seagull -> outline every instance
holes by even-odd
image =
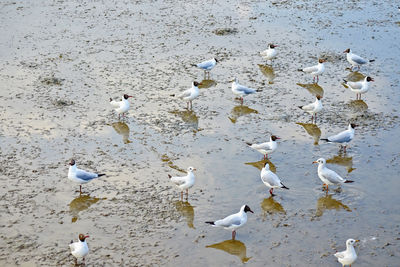
[[[80,184],[80,189],[79,191],[82,195],[82,184],[88,183],[89,182],[94,179],[106,175],[104,174],[100,174],[88,172],[85,171],[77,168],[76,163],[74,159],[71,159],[70,164],[68,175],[68,179],[72,181]]]
[[[352,53],[350,49],[351,48],[347,48],[343,53],[347,53],[346,57],[348,62],[352,65],[351,69],[352,71],[354,67],[357,67],[359,71],[360,68],[360,65],[363,65],[369,62],[373,62],[376,60],[367,60],[357,55]]]
[[[243,104],[243,97],[252,94],[256,92],[260,92],[262,90],[258,90],[246,87],[238,83],[238,79],[237,78],[233,78],[235,79],[232,82],[232,91],[234,94],[239,96],[242,104]]]
[[[121,101],[116,101],[111,98],[110,99],[110,104],[117,109],[114,110],[119,114],[119,120],[122,113],[124,118],[126,112],[129,110],[130,104],[128,100],[128,98],[133,97],[126,94],[124,94]]]
[[[357,258],[357,254],[356,253],[353,245],[357,242],[359,242],[359,240],[349,239],[346,242],[346,250],[344,251],[335,253],[334,255],[342,265],[342,267],[346,266],[344,265],[348,265],[351,267],[351,264],[354,263]]]
[[[269,154],[273,153],[276,149],[277,148],[277,144],[276,139],[282,139],[274,135],[272,135],[269,142],[267,142],[259,144],[253,144],[246,142],[247,145],[264,155],[264,159],[268,158],[268,154]]]
[[[318,95],[316,97],[316,101],[313,103],[303,106],[299,106],[299,108],[307,112],[312,115],[312,123],[315,115],[315,122],[316,124],[317,114],[317,113],[321,111],[323,108],[321,100],[322,96]]]
[[[323,158],[319,158],[318,160],[313,162],[314,163],[318,163],[318,175],[322,182],[324,182],[323,187],[325,188],[326,185],[326,190],[328,193],[328,187],[329,185],[333,185],[345,183],[351,183],[355,181],[345,179],[343,178],[334,171],[326,167],[326,160]]]
[[[77,267],[77,262],[78,258],[83,258],[83,263],[85,260],[84,256],[85,257],[88,254],[89,250],[87,243],[85,239],[89,237],[82,234],[79,234],[79,241],[74,243],[72,239],[71,242],[69,245],[71,252],[71,253],[75,258],[75,264]]]
[[[279,188],[290,189],[283,185],[280,179],[276,174],[269,170],[269,166],[267,161],[261,171],[260,176],[262,181],[266,186],[270,188],[269,192],[271,196],[274,196],[273,191],[274,188]]]
[[[247,221],[247,214],[245,213],[249,212],[253,213],[249,206],[245,205],[243,205],[238,213],[234,214],[228,216],[223,219],[215,221],[210,221],[204,222],[210,224],[216,227],[223,227],[223,228],[228,230],[232,230],[232,240],[235,240],[236,232],[236,230],[244,225]]]
[[[351,81],[344,80],[344,82],[352,91],[356,93],[356,99],[359,100],[357,99],[361,100],[361,94],[366,93],[369,89],[369,83],[374,81],[374,79],[368,76],[366,77],[365,77],[363,81],[353,82],[349,82]]]
[[[191,110],[192,108],[192,100],[193,100],[199,96],[199,90],[198,85],[202,84],[195,81],[193,82],[192,83],[192,87],[184,91],[178,95],[176,96],[186,101],[187,101],[187,108],[189,111],[189,105]],[[176,95],[171,95],[174,96]]]
[[[324,62],[326,62],[326,60],[324,59],[319,59],[318,61],[318,65],[310,66],[312,67],[308,67],[301,69],[297,69],[300,71],[311,74],[313,77],[313,82],[315,82],[315,77],[317,77],[317,84],[319,80],[319,75],[321,75],[325,70]]]
[[[277,50],[276,52],[275,47],[279,47],[278,46],[273,44],[269,44],[267,49],[261,52],[260,53],[261,56],[268,61],[269,60],[271,60],[276,57],[277,53]]]
[[[205,76],[208,71],[208,75],[212,69],[216,66],[217,62],[219,62],[216,58],[212,58],[212,59],[196,64],[192,64],[192,66],[194,66],[204,70],[204,71]]]
[[[174,177],[168,174],[168,176],[173,183],[179,188],[181,189],[181,199],[183,199],[183,190],[187,189],[186,190],[186,200],[188,197],[188,189],[192,187],[194,185],[195,181],[195,177],[193,173],[193,171],[196,171],[196,169],[192,167],[188,167],[187,170],[187,175],[182,177]]]
[[[344,148],[344,152],[346,152],[346,148],[348,143],[354,138],[354,130],[358,125],[351,123],[350,123],[347,130],[341,132],[335,135],[331,136],[327,138],[322,139],[320,139],[328,142],[339,143],[345,143]]]

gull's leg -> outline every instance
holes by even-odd
[[[346,152],[346,146],[348,145],[344,145],[343,149],[344,151],[345,154]]]
[[[234,229],[232,232],[232,240],[235,240],[236,232]]]
[[[271,196],[275,196],[275,194],[273,194],[273,189],[272,187],[269,191],[269,192]]]
[[[186,200],[188,200],[188,189],[186,189]]]
[[[181,191],[181,201],[183,201],[183,191]]]

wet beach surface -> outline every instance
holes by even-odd
[[[87,266],[228,266],[243,265],[260,266],[340,266],[333,254],[344,249],[346,238],[359,239],[357,266],[398,266],[400,246],[399,168],[400,154],[397,138],[400,134],[398,111],[400,96],[400,14],[394,1],[280,1],[264,2],[216,1],[179,3],[172,1],[135,2],[123,1],[3,1],[0,6],[3,33],[0,37],[0,140],[0,208],[0,266],[74,266],[67,244],[81,233],[87,233],[90,252],[86,259]],[[276,190],[277,196],[272,198],[258,176],[263,165],[262,155],[248,147],[245,142],[266,142],[271,134],[281,137],[277,151],[270,156],[269,164],[290,190]],[[189,87],[193,80],[203,81],[203,72],[190,65],[215,56],[220,61],[200,90],[200,97],[193,101],[193,111],[186,111],[186,103],[170,96]],[[244,203],[254,210],[244,227],[238,230],[236,241],[230,241],[231,233],[203,223],[237,212]],[[329,167],[355,183],[332,188],[327,196],[323,191],[313,160],[325,156]],[[73,156],[79,168],[108,174],[83,186],[84,194],[76,193],[78,186],[67,179],[68,163]],[[183,175],[188,165],[196,168],[196,184],[190,191],[188,202],[179,200],[179,192],[170,182],[167,175]],[[345,129],[350,121],[359,125],[346,154],[339,152],[339,146],[317,140]],[[366,74],[376,79],[369,92],[356,101],[354,93],[342,85],[342,79],[357,80]],[[125,93],[133,95],[131,109],[125,121],[120,121],[107,101]],[[243,106],[234,99],[229,83],[235,76],[243,84],[263,91],[245,98]],[[314,101],[314,95],[322,92],[325,111],[318,115],[317,126],[310,124],[310,116],[297,107]],[[312,84],[312,77],[295,70],[314,65],[319,57],[327,58],[326,69],[318,85]],[[350,72],[343,51],[347,48],[374,62],[361,67],[360,73]],[[270,42],[279,45],[278,58],[269,67],[259,54]]]

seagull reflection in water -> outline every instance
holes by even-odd
[[[187,201],[179,201],[179,200],[174,202],[175,206],[177,210],[181,215],[181,216],[185,218],[186,221],[189,228],[195,229],[193,222],[194,222],[194,207]]]
[[[243,116],[254,113],[257,114],[258,114],[258,111],[254,109],[252,109],[247,106],[242,105],[238,105],[233,108],[231,112],[231,116],[229,117],[228,117],[231,121],[232,123],[236,123],[238,118],[242,116]]]
[[[105,200],[107,198],[102,198],[90,197],[90,195],[81,194],[80,196],[72,200],[69,205],[71,215],[73,216],[72,221],[73,223],[77,221],[79,217],[78,216],[79,213],[85,210],[86,210],[92,205],[96,203],[101,200]]]
[[[224,251],[232,255],[236,256],[240,259],[242,263],[244,263],[248,262],[251,258],[246,256],[247,251],[246,246],[244,243],[238,240],[232,240],[230,239],[225,241],[211,245],[205,247],[208,248],[212,248]]]

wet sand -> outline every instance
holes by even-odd
[[[0,117],[0,189],[2,215],[0,219],[0,266],[73,266],[73,259],[68,250],[68,243],[80,233],[87,233],[90,252],[86,259],[87,266],[234,266],[246,264],[252,266],[339,266],[333,253],[344,248],[347,237],[359,239],[357,266],[398,266],[400,229],[399,202],[399,146],[395,137],[399,136],[399,27],[400,15],[393,1],[372,2],[368,1],[347,2],[285,1],[243,3],[237,1],[222,2],[216,1],[179,3],[173,2],[41,1],[4,1],[0,6],[3,33],[0,37]],[[281,137],[277,151],[269,157],[271,167],[291,190],[276,190],[277,196],[271,199],[259,176],[262,156],[246,146],[245,142],[265,142],[271,133]],[[193,111],[185,110],[186,104],[170,95],[190,87],[192,80],[203,81],[203,72],[190,65],[216,56],[220,61],[200,90],[200,97],[193,102]],[[238,211],[242,204],[248,204],[255,213],[250,214],[247,225],[238,230],[236,242],[229,241],[230,231],[214,228],[203,223]],[[329,167],[355,182],[325,195],[313,161],[322,156],[327,159]],[[79,188],[67,179],[68,163],[73,156],[81,168],[106,173],[105,177],[83,186],[84,195],[74,192]],[[179,175],[190,165],[196,167],[196,185],[191,189],[188,202],[179,202],[179,191],[169,183],[167,174]],[[360,125],[346,154],[340,153],[337,145],[318,142],[316,136],[324,137],[345,129],[350,120]],[[355,94],[342,85],[342,79],[354,80],[364,75],[371,75],[375,80],[369,92],[359,101],[355,101]],[[124,121],[120,122],[107,101],[124,93],[133,95],[132,108]],[[233,98],[229,82],[235,76],[244,84],[263,91],[245,99],[243,106]],[[322,89],[324,110],[318,117],[317,126],[310,126],[310,116],[296,107],[310,103]],[[326,69],[317,87],[311,83],[313,78],[295,70],[314,64],[319,56],[327,58]],[[357,54],[376,61],[362,67],[360,73],[350,73],[343,51],[349,47]],[[279,44],[278,57],[269,68],[259,54],[271,42]]]

